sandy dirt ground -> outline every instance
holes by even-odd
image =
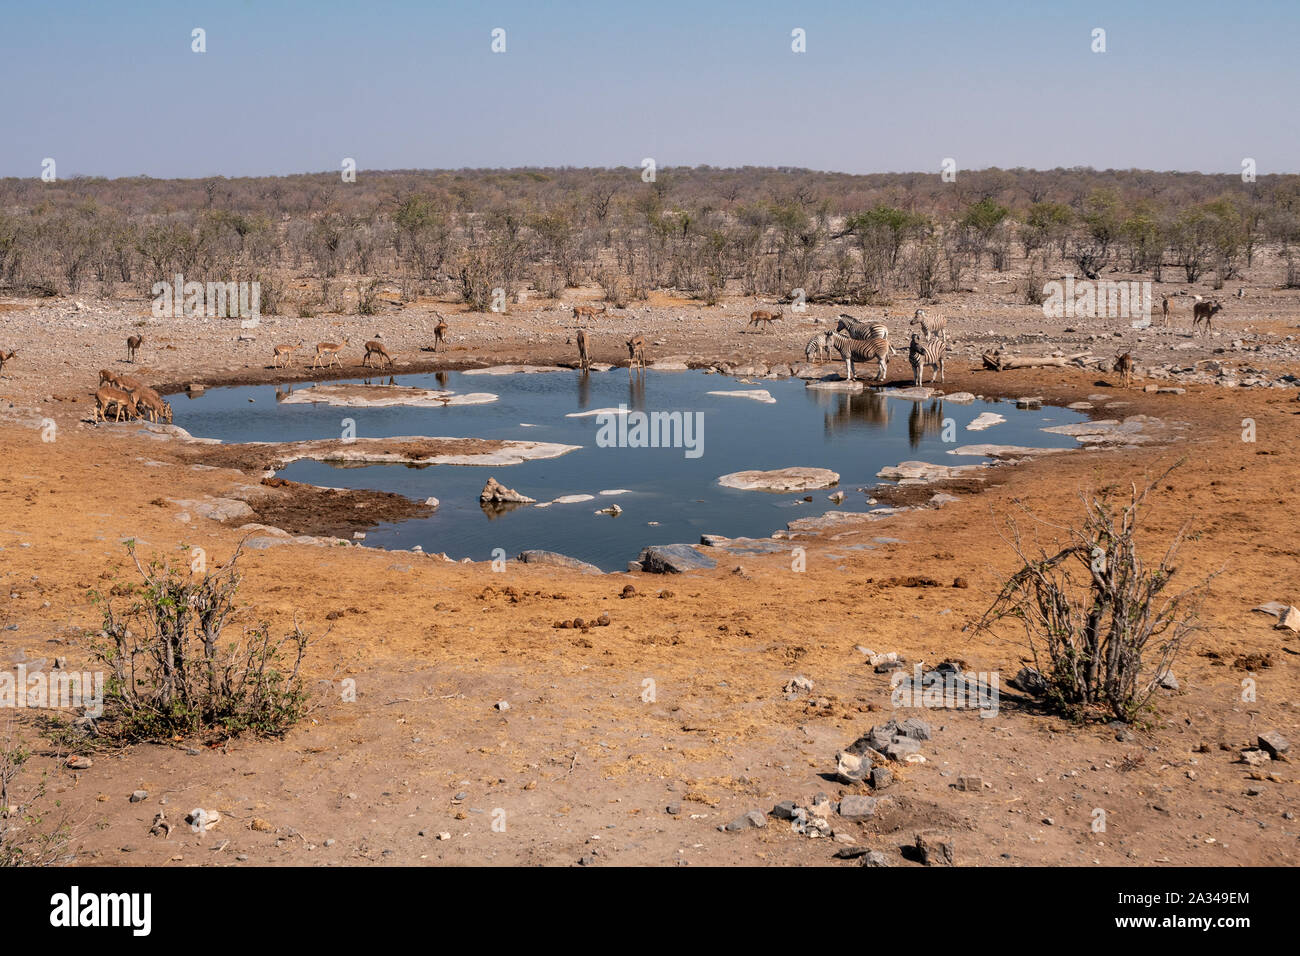
[[[788,555],[724,556],[715,572],[595,575],[510,564],[505,572],[404,552],[295,543],[244,552],[242,601],[281,634],[297,620],[316,637],[307,664],[318,702],[311,718],[281,740],[181,741],[92,753],[93,766],[76,772],[36,732],[34,713],[17,712],[15,732],[38,750],[16,790],[19,802],[42,780],[72,830],[76,862],[88,865],[467,864],[620,865],[835,864],[843,843],[798,835],[771,817],[766,828],[720,833],[719,825],[782,801],[870,792],[835,781],[835,754],[877,722],[917,714],[933,726],[922,763],[900,766],[874,818],[834,822],[843,839],[882,852],[894,866],[916,865],[902,851],[923,830],[952,840],[958,865],[1292,865],[1297,861],[1296,764],[1283,760],[1253,769],[1238,754],[1269,730],[1297,740],[1298,637],[1251,608],[1269,601],[1300,602],[1295,485],[1300,415],[1296,389],[1187,385],[1184,395],[1143,392],[1146,368],[1208,358],[1277,375],[1300,371],[1289,341],[1300,321],[1300,297],[1260,286],[1216,318],[1217,335],[1193,342],[1186,326],[1140,334],[1115,321],[1044,320],[1041,311],[974,293],[946,305],[956,346],[945,389],[1067,403],[1103,394],[1094,415],[1149,414],[1171,425],[1157,445],[1071,452],[988,470],[985,483],[956,486],[958,500],[808,537],[806,571],[793,572]],[[551,303],[509,316],[467,316],[438,304],[452,326],[451,350],[432,355],[433,304],[414,304],[382,316],[266,319],[245,344],[229,323],[152,322],[128,304],[6,302],[0,346],[19,351],[0,376],[0,665],[65,657],[71,669],[87,661],[83,635],[100,624],[86,592],[132,578],[122,540],[174,557],[188,544],[224,561],[244,536],[235,525],[192,514],[184,523],[174,502],[224,498],[261,475],[195,459],[193,448],[127,427],[87,425],[98,368],[126,370],[157,386],[307,378],[269,368],[272,342],[351,337],[347,375],[361,359],[359,342],[381,331],[400,371],[491,363],[573,361],[573,317]],[[1140,726],[1076,725],[1045,713],[1005,684],[1029,659],[1018,634],[970,631],[1015,561],[1003,535],[1010,514],[1048,544],[1080,516],[1079,494],[1152,476],[1182,459],[1153,500],[1143,540],[1154,550],[1190,520],[1179,573],[1188,581],[1211,573],[1202,631],[1174,667],[1180,689],[1159,691],[1156,713]],[[626,360],[623,338],[643,331],[654,358],[795,362],[807,338],[843,309],[817,306],[763,334],[743,330],[752,300],[714,308],[662,299],[592,324],[596,360]],[[949,659],[1002,676],[1002,705],[995,719],[957,710],[895,711],[886,674],[876,674],[857,646],[932,664]],[[1140,376],[1131,390],[1102,370],[982,371],[976,353],[999,342],[1018,352],[1134,350]],[[337,508],[311,490],[259,518],[297,534],[338,534]],[[220,810],[222,822],[200,837],[181,821],[195,807]],[[136,367],[124,361],[123,337],[141,329],[147,340]],[[579,631],[556,623],[604,614],[610,625]],[[159,811],[177,825],[167,839],[148,834]],[[812,692],[789,696],[782,688],[795,675],[813,680]],[[907,577],[933,578],[940,587],[908,587]],[[42,441],[43,420],[56,422],[56,440]]]

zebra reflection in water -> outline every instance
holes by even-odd
[[[914,402],[908,419],[909,439],[911,447],[915,448],[919,446],[927,435],[939,433],[942,429],[944,418],[942,401],[936,400],[928,402]]]
[[[824,428],[828,435],[840,431],[864,427],[875,428],[886,428],[889,422],[889,409],[888,400],[882,395],[869,391],[856,394],[834,394],[830,396],[830,407],[824,418]]]

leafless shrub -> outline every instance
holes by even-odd
[[[604,268],[597,272],[596,279],[602,290],[605,301],[611,304],[614,308],[621,309],[626,308],[627,304],[623,291],[623,280],[613,268]]]
[[[1286,264],[1285,287],[1289,289],[1300,288],[1300,269],[1293,255],[1288,252],[1286,259]]]
[[[358,315],[375,315],[378,311],[378,295],[380,284],[379,279],[363,280],[358,284],[358,296],[356,311]]]
[[[1037,306],[1043,304],[1046,299],[1044,288],[1045,283],[1041,276],[1036,273],[1031,272],[1024,278],[1021,288],[1022,300],[1024,304]]]
[[[280,315],[285,305],[286,297],[286,290],[285,283],[278,277],[272,274],[263,273],[257,275],[256,281],[260,284],[260,312],[265,315]]]
[[[1031,555],[1013,519],[1010,543],[1023,567],[1009,578],[977,626],[984,631],[1009,618],[1023,626],[1035,664],[1046,678],[1049,705],[1079,720],[1103,711],[1123,721],[1135,720],[1169,672],[1177,655],[1191,634],[1197,630],[1197,600],[1208,578],[1172,595],[1166,592],[1179,567],[1175,563],[1187,527],[1178,532],[1155,568],[1142,559],[1134,539],[1148,494],[1173,471],[1177,463],[1141,490],[1133,484],[1127,505],[1114,505],[1110,489],[1082,497],[1085,513],[1081,527],[1068,529],[1069,545],[1053,554],[1041,548]]]

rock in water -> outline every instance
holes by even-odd
[[[800,491],[832,487],[838,483],[840,475],[828,469],[812,467],[790,467],[768,471],[743,471],[720,476],[718,481],[721,486],[743,490],[784,491]]]
[[[480,495],[480,503],[535,503],[535,500],[503,486],[494,477],[490,477],[484,487]]]

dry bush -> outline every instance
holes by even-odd
[[[1036,666],[1045,676],[1048,706],[1079,720],[1104,712],[1123,721],[1134,721],[1170,670],[1179,651],[1197,628],[1197,601],[1209,578],[1172,594],[1167,590],[1179,567],[1175,563],[1187,527],[1177,533],[1154,568],[1140,555],[1134,538],[1148,494],[1178,465],[1173,466],[1140,491],[1133,485],[1126,505],[1115,505],[1109,489],[1083,497],[1085,513],[1081,527],[1067,529],[1071,544],[1051,555],[1041,548],[1031,555],[1014,520],[1010,542],[1022,566],[1005,584],[977,627],[986,630],[1007,619],[1019,620]]]
[[[1041,276],[1036,273],[1031,272],[1026,277],[1021,286],[1022,301],[1027,305],[1041,306],[1047,298],[1043,290],[1045,283]]]
[[[358,285],[358,296],[356,309],[357,315],[375,315],[379,310],[379,296],[380,280],[362,280]]]
[[[96,728],[99,734],[121,743],[189,736],[222,739],[245,733],[280,736],[307,713],[308,699],[299,669],[311,640],[295,622],[293,633],[276,641],[266,621],[243,627],[242,637],[230,641],[222,632],[242,614],[234,602],[242,579],[236,567],[242,552],[238,548],[224,567],[212,570],[155,558],[142,566],[131,541],[126,548],[142,581],[134,585],[116,585],[108,595],[92,591],[91,600],[103,608],[103,630],[91,647],[95,660],[107,670],[103,716]],[[113,598],[126,597],[124,607]]]

